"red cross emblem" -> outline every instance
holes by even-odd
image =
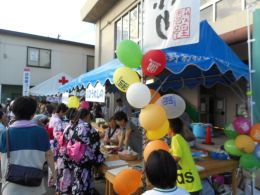
[[[67,83],[69,81],[64,77],[66,76],[61,76],[63,77],[59,80],[59,84],[60,83],[63,85]]]

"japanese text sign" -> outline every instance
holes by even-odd
[[[159,49],[182,45],[191,44],[199,42],[199,34],[200,12],[200,0],[146,0],[144,10],[145,8],[144,25],[144,51],[147,51],[151,49]]]
[[[28,68],[24,68],[23,77],[23,94],[21,95],[25,96],[29,96],[30,84],[30,69]]]
[[[89,102],[99,102],[104,103],[105,101],[105,86],[103,86],[99,83],[96,83],[98,84],[94,87],[90,84],[86,90],[85,100]]]

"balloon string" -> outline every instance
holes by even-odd
[[[168,79],[170,76],[169,74],[163,81],[154,93],[151,98],[151,102],[157,94],[164,84]]]

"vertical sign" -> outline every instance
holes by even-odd
[[[29,96],[30,84],[30,69],[26,67],[25,69],[24,67],[23,78],[23,91],[22,95],[25,96]]]
[[[200,16],[200,0],[146,0],[144,10],[145,8],[144,25],[144,51],[147,51],[151,49],[159,49],[177,46],[196,43],[199,42]]]

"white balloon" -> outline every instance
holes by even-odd
[[[159,98],[156,103],[164,107],[165,111],[166,111],[168,119],[172,119],[180,117],[184,112],[186,107],[186,104],[182,97],[179,96],[175,94],[168,94]]]
[[[127,91],[126,96],[128,103],[133,107],[138,108],[142,108],[148,105],[151,99],[151,94],[149,89],[145,84],[141,83],[135,83],[131,85],[130,86]]]

